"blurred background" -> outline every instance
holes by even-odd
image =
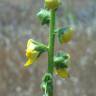
[[[23,66],[26,61],[25,52],[26,47],[26,43],[29,38],[32,38],[45,44],[49,43],[48,42],[48,30],[47,26],[42,26],[41,27],[40,22],[36,16],[37,12],[42,8],[43,8],[43,0],[0,0],[0,96],[42,96],[42,92],[40,88],[40,85],[43,74],[46,72],[47,66],[47,55],[45,52],[38,60],[38,61],[33,64],[30,68],[26,69],[25,70]],[[54,76],[54,82],[55,80],[54,87],[54,96],[96,96],[96,0],[62,0],[62,6],[58,9],[57,14],[57,21],[58,21],[57,25],[60,27],[64,26],[71,25],[75,28],[75,32],[73,40],[67,44],[64,44],[62,47],[58,42],[56,38],[56,43],[55,50],[57,51],[62,50],[66,52],[69,52],[71,56],[72,63],[70,66],[70,78],[69,78],[65,80],[55,75]]]

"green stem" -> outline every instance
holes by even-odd
[[[51,10],[51,15],[50,22],[50,26],[49,39],[49,43],[48,56],[48,71],[53,77],[53,73],[54,69],[53,71],[54,67],[54,61],[53,63],[54,54],[54,48],[55,36],[54,31],[55,33],[55,10]],[[51,87],[48,91],[48,96],[53,96],[53,80],[50,86],[49,84],[50,88]]]

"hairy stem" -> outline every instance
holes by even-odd
[[[55,33],[54,29],[55,31],[55,10],[51,10],[51,14],[50,25],[49,40],[49,44],[48,55],[48,71],[53,77],[53,73],[54,69],[53,71],[54,67],[53,69],[54,65],[53,59],[54,57],[54,48],[55,36],[54,31]],[[49,86],[51,87],[48,91],[48,96],[53,96],[53,79],[52,82]]]

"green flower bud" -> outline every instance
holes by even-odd
[[[52,75],[49,73],[45,73],[45,74],[42,79],[42,81],[48,83],[52,81]]]
[[[72,27],[64,27],[66,28],[62,28],[58,30],[58,37],[61,44],[66,43],[67,43],[72,39],[74,31]]]
[[[70,55],[67,53],[62,52],[61,54],[61,52],[57,54],[58,55],[54,57],[54,62],[56,70],[57,69],[62,68],[60,69],[66,68],[64,69],[68,68],[68,66],[70,62]]]
[[[49,25],[50,19],[50,12],[49,11],[45,9],[41,9],[40,12],[37,13],[37,15],[40,20],[42,25],[46,24]]]

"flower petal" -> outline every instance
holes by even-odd
[[[31,40],[30,38],[27,43],[27,49],[29,49],[34,50],[36,46],[33,42],[32,38]]]
[[[32,63],[32,59],[28,59],[26,63],[25,62],[24,67],[29,67]]]
[[[55,69],[55,73],[62,78],[68,78],[69,76],[69,72],[65,69],[57,69],[59,70]]]
[[[31,45],[29,44],[31,44],[33,40],[31,39],[29,39],[27,43],[27,47]]]
[[[37,51],[32,51],[31,56],[29,53],[30,57],[29,55],[28,60],[26,63],[25,65],[24,63],[24,67],[28,67],[34,63],[38,57],[39,52]]]

